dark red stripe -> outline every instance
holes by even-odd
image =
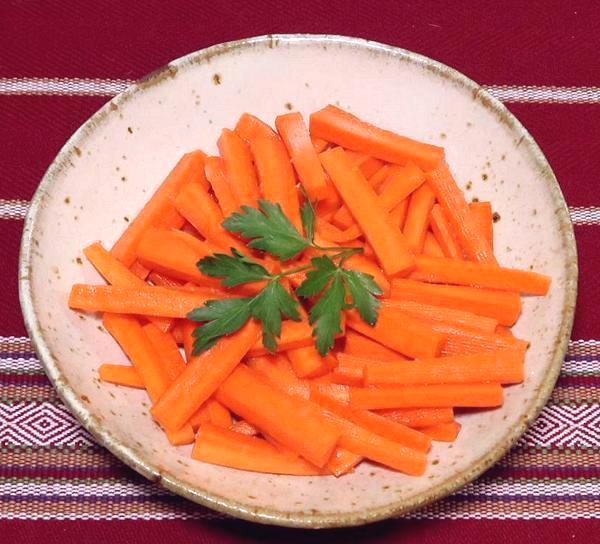
[[[353,35],[395,44],[436,58],[485,83],[588,85],[597,82],[598,52],[600,48],[600,19],[594,2],[578,2],[576,7],[567,2],[553,2],[549,5],[514,0],[477,6],[470,2],[434,3],[376,2],[358,1],[349,9],[346,0],[330,0],[325,4],[317,0],[306,0],[302,2],[268,0],[257,3],[218,0],[210,3],[154,0],[142,3],[99,0],[85,3],[13,3],[12,8],[2,7],[3,27],[11,30],[0,34],[0,49],[3,53],[0,73],[1,77],[28,76],[112,77],[125,78],[138,77],[180,56],[215,43],[261,34],[303,32]]]
[[[23,221],[6,221],[0,221],[0,241],[0,299],[2,303],[2,309],[0,313],[0,336],[24,336],[26,333],[21,314],[18,296],[18,258]]]
[[[578,251],[579,275],[577,308],[573,331],[572,339],[587,339],[600,338],[600,321],[598,317],[598,308],[600,308],[600,276],[598,272],[600,265],[600,254],[597,249],[598,239],[598,228],[575,227]]]
[[[175,541],[179,544],[197,544],[280,543],[284,542],[289,544],[326,542],[330,544],[353,542],[368,542],[372,544],[440,544],[467,544],[484,542],[491,544],[513,542],[530,542],[534,544],[553,543],[592,543],[597,532],[597,520],[588,519],[572,520],[515,521],[511,520],[392,520],[362,527],[332,530],[316,531],[279,528],[228,519],[214,520],[114,521],[110,522],[100,521],[4,521],[2,532],[7,542],[37,542],[41,540],[46,544],[63,544],[67,542],[87,542],[92,534],[95,541],[104,542],[159,544]]]

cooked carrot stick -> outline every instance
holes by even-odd
[[[137,277],[143,280],[147,279],[147,278],[151,272],[150,270],[137,261],[134,261],[132,265],[128,269]]]
[[[347,419],[323,406],[323,413],[328,423],[334,426],[341,434],[339,441],[339,446],[361,456],[372,460],[410,475],[421,475],[425,471],[426,463],[425,453],[406,446],[396,441],[391,440],[373,432],[365,427]],[[320,396],[317,400],[332,403],[336,402]]]
[[[72,287],[69,299],[69,306],[73,309],[94,312],[107,312],[125,314],[136,314],[152,316],[177,317],[182,318],[195,308],[201,306],[208,300],[215,298],[215,291],[211,289],[203,289],[193,292],[176,289],[153,286],[149,286],[137,288],[128,288],[112,286],[100,286],[76,284]]]
[[[447,218],[461,245],[471,260],[492,265],[497,264],[491,247],[471,212],[462,192],[458,187],[450,172],[446,163],[442,160],[436,169],[427,173],[427,181],[434,193],[437,200],[447,213]]]
[[[153,271],[148,274],[148,279],[152,284],[156,286],[169,287],[179,288],[183,286],[184,282],[172,278],[167,275]]]
[[[317,154],[320,153],[326,149],[330,144],[330,143],[323,139],[314,137],[311,136],[310,138],[313,146]]]
[[[167,431],[166,434],[169,441],[172,445],[177,446],[191,444],[195,441],[195,434],[194,430],[191,425],[187,424],[182,427],[176,431]]]
[[[350,329],[346,331],[344,349],[343,353],[359,357],[376,359],[386,361],[402,359],[403,357],[401,354],[363,335]]]
[[[115,258],[112,254],[105,250],[98,241],[85,248],[83,252],[86,257],[107,282],[118,287],[145,287],[146,283],[132,272],[122,263]],[[161,331],[165,332],[169,330],[172,324],[172,320],[167,318],[157,317],[148,317]]]
[[[218,147],[225,164],[226,176],[230,184],[237,201],[241,205],[245,205],[256,207],[259,196],[258,182],[252,161],[252,157],[248,146],[236,133],[224,128],[218,141]]]
[[[445,253],[443,251],[441,247],[432,233],[428,231],[425,236],[423,248],[423,254],[430,256],[437,257],[445,257]]]
[[[533,295],[546,295],[550,287],[551,277],[529,271],[499,267],[497,266],[445,258],[437,258],[421,255],[414,258],[417,266],[411,274],[410,278],[433,283],[445,283],[510,291]]]
[[[410,161],[415,162],[421,169],[428,170],[436,167],[443,157],[443,149],[432,145],[421,143],[369,124],[346,112],[334,106],[330,105],[319,111],[310,115],[310,131],[313,136],[319,137],[346,148],[362,152],[392,163],[403,165]]]
[[[323,374],[330,370],[330,365],[328,361],[328,357],[322,357],[318,352],[314,344],[303,347],[287,350],[286,354],[290,361],[295,374],[300,378],[313,377]]]
[[[521,301],[518,293],[468,287],[430,284],[406,279],[393,279],[391,293],[392,299],[406,300],[439,306],[443,306],[451,308],[457,308],[483,316],[495,318],[501,325],[514,325],[521,311]]]
[[[185,319],[185,320],[180,321],[181,325],[182,333],[182,342],[185,354],[186,362],[190,362],[192,356],[194,340],[193,332],[199,325],[198,323],[190,320]]]
[[[493,239],[493,216],[491,202],[485,202],[480,201],[469,203],[469,208],[471,213],[474,217],[479,226],[479,228],[483,233],[493,251],[494,244]]]
[[[366,238],[372,246],[386,274],[391,275],[408,272],[414,267],[414,259],[410,252],[408,245],[401,231],[388,222],[386,210],[378,204],[376,193],[361,173],[351,167],[345,155],[344,150],[338,147],[323,153],[319,157],[345,203],[351,212]]]
[[[273,385],[282,391],[290,395],[308,399],[310,394],[308,381],[299,378],[295,373],[289,361],[280,355],[249,358],[247,362],[248,367],[259,373]]]
[[[143,331],[159,356],[170,380],[173,381],[185,370],[185,362],[180,352],[177,344],[171,334],[163,332],[151,323],[149,323],[143,326]]]
[[[117,364],[101,364],[98,370],[99,378],[103,381],[115,384],[129,387],[145,389],[145,387],[138,373],[133,366]]]
[[[368,179],[370,185],[374,188],[377,193],[380,193],[381,187],[384,183],[391,170],[392,166],[388,164],[385,164],[371,176]]]
[[[435,197],[433,192],[427,184],[423,184],[412,194],[409,201],[407,214],[403,230],[403,232],[412,250],[416,253],[422,252],[424,242],[429,222],[429,215],[435,201]]]
[[[240,205],[226,177],[224,160],[220,157],[207,157],[205,161],[205,175],[211,187],[220,207],[224,217],[227,217],[236,211]]]
[[[249,143],[253,140],[260,137],[263,138],[268,138],[277,139],[277,135],[270,126],[258,118],[248,113],[242,113],[235,128],[235,133],[247,142]]]
[[[426,320],[451,324],[466,328],[479,330],[492,333],[495,332],[498,322],[495,318],[483,317],[468,311],[440,306],[436,306],[408,300],[396,299],[383,300],[383,305],[400,310],[414,317]]]
[[[396,228],[403,229],[405,222],[406,216],[408,209],[409,199],[407,198],[398,204],[388,215],[388,219]]]
[[[354,269],[373,276],[375,281],[382,290],[383,292],[383,297],[389,296],[390,290],[390,283],[389,281],[383,272],[375,262],[364,255],[356,254],[347,259],[344,263],[343,267],[349,269]]]
[[[238,420],[231,425],[230,428],[231,431],[240,433],[249,436],[255,436],[259,434],[258,429],[244,420]]]
[[[368,157],[358,166],[364,176],[369,180],[379,169],[385,165],[384,162],[374,157]]]
[[[251,139],[250,146],[259,178],[261,191],[264,198],[270,201],[280,204],[284,213],[298,231],[302,233],[302,222],[300,216],[299,199],[294,172],[285,147],[279,138],[263,138]]]
[[[372,327],[367,324],[353,311],[347,313],[347,326],[388,347],[410,357],[434,357],[438,355],[445,339],[444,335],[434,332],[430,325],[415,319],[404,313],[388,307],[382,307],[379,312],[377,323]]]
[[[364,410],[358,410],[354,408],[348,403],[344,403],[332,398],[318,389],[313,387],[311,390],[311,399],[327,410],[335,414],[367,429],[376,434],[420,452],[427,452],[430,448],[431,444],[431,440],[420,432],[375,413]]]
[[[497,333],[496,334],[512,338],[514,338],[514,334],[510,328],[502,325],[498,325],[495,331]]]
[[[340,433],[325,420],[320,409],[308,401],[287,395],[281,392],[259,377],[257,373],[242,365],[237,368],[225,381],[217,391],[216,398],[236,414],[319,467],[323,467],[330,457],[338,441]]]
[[[166,210],[163,216],[157,223],[156,227],[163,229],[180,229],[185,226],[186,220],[175,208],[171,207]],[[192,184],[197,185],[205,189],[205,184],[201,183],[196,180],[192,180],[192,181],[185,185]],[[175,195],[171,196],[171,201],[172,201]]]
[[[193,237],[184,233],[150,228],[141,236],[137,249],[137,256],[140,261],[151,269],[177,279],[215,286],[219,286],[219,280],[206,276],[200,272],[196,265],[199,260],[213,254],[213,247],[205,242],[194,239],[193,244],[187,241],[192,241]]]
[[[200,151],[196,151],[184,155],[142,210],[130,224],[110,251],[113,255],[127,266],[131,266],[135,259],[138,241],[148,227],[155,226],[172,206],[170,199],[183,185],[194,180],[200,183],[206,183],[204,176],[204,164],[205,154]]]
[[[352,471],[362,460],[363,457],[343,448],[337,447],[325,466],[326,469],[331,472],[334,476],[339,477]]]
[[[260,334],[260,326],[255,322],[251,320],[238,331],[228,336],[224,336],[210,349],[192,358],[181,375],[174,381],[156,403],[151,411],[154,417],[162,427],[168,430],[177,429],[187,422],[195,412],[220,386],[247,353]]]
[[[504,335],[469,329],[452,324],[437,322],[431,323],[433,329],[442,334],[446,335],[446,341],[442,347],[441,355],[463,355],[487,351],[495,351],[505,349],[514,349],[527,350],[527,342]]]
[[[405,167],[394,166],[381,168],[388,168],[386,177],[383,181],[378,191],[377,202],[389,212],[418,188],[424,184],[425,177],[422,171],[413,163],[410,163]],[[334,216],[333,221],[343,227],[350,227],[353,223],[353,219],[347,207],[343,206]],[[369,178],[369,184],[374,185],[374,181]]]
[[[217,401],[213,399],[209,399],[206,403],[207,408],[211,423],[216,426],[225,429],[229,429],[233,423],[231,414],[227,408]]]
[[[380,361],[375,359],[350,356],[344,353],[339,353],[337,356],[338,363],[332,373],[332,378],[336,383],[354,386],[364,386],[364,368],[368,362],[378,365],[388,365],[390,361]],[[401,360],[401,356],[400,355],[393,360],[397,363]]]
[[[188,424],[192,427],[194,431],[197,431],[202,424],[211,422],[210,415],[208,409],[208,402],[213,399],[208,399],[210,400],[201,405],[199,409],[189,418]]]
[[[362,232],[356,224],[353,224],[345,230],[341,230],[327,221],[326,221],[321,218],[317,217],[316,224],[316,233],[324,239],[330,242],[343,243],[354,240],[362,235]]]
[[[187,183],[179,192],[173,201],[174,206],[183,217],[209,242],[220,247],[223,251],[228,252],[232,247],[241,251],[245,251],[245,246],[224,229],[221,225],[224,219],[221,209],[214,199],[210,196],[207,189],[196,183]]]
[[[458,436],[461,429],[461,424],[457,422],[453,421],[454,422],[442,423],[420,429],[421,431],[435,441],[454,442]]]
[[[319,160],[314,144],[311,140],[308,131],[301,114],[297,112],[277,116],[275,123],[278,131],[286,147],[297,175],[311,199],[320,200],[326,198],[329,194],[324,172]],[[318,143],[321,149],[326,147],[328,142],[322,141]]]
[[[130,316],[106,313],[103,318],[103,325],[121,347],[132,363],[149,395],[152,401],[156,401],[164,391],[169,382],[169,378],[160,358],[148,340],[137,318]]]
[[[366,385],[400,385],[423,384],[463,384],[491,382],[505,384],[521,383],[524,378],[524,350],[505,350],[479,353],[468,355],[423,359],[416,361],[403,361],[396,363],[368,362],[364,363],[364,381]]]
[[[435,204],[430,213],[430,226],[436,239],[440,246],[445,256],[457,259],[462,259],[462,251],[456,238],[456,236],[449,224],[444,210],[439,204]]]
[[[280,452],[273,446],[263,439],[219,428],[210,424],[202,424],[192,451],[192,458],[209,463],[248,471],[278,474],[301,475],[316,475],[324,473],[303,459],[290,457]]]
[[[501,406],[503,401],[503,387],[498,384],[445,384],[441,385],[411,385],[388,387],[350,388],[350,404],[356,408],[369,409],[431,407],[477,407],[488,408]]]
[[[454,412],[452,408],[400,408],[396,409],[386,409],[377,411],[383,416],[403,424],[412,428],[421,428],[428,427],[442,423],[449,423],[453,421],[454,417]]]
[[[312,328],[307,320],[297,321],[286,320],[282,322],[281,336],[277,339],[277,352],[283,352],[292,349],[300,348],[314,343],[314,339],[312,335]],[[259,339],[252,348],[249,353],[250,358],[267,354],[268,352],[262,343],[262,340]]]

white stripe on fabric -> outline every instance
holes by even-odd
[[[126,89],[135,80],[117,79],[61,78],[0,78],[0,94],[11,95],[31,94],[42,95],[55,95],[112,96]],[[506,102],[583,104],[600,102],[600,87],[568,87],[546,86],[496,85],[484,85],[483,88],[498,99]]]
[[[29,202],[25,200],[12,200],[0,199],[0,220],[20,220],[24,218],[27,212],[29,206]]]

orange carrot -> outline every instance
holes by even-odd
[[[372,327],[365,323],[354,311],[348,312],[347,326],[388,347],[410,357],[434,357],[438,355],[445,339],[444,335],[434,332],[430,325],[415,319],[402,312],[386,307],[381,307],[376,325]]]
[[[505,349],[515,349],[526,350],[527,346],[527,342],[504,335],[469,329],[452,324],[437,322],[431,323],[433,329],[442,334],[446,335],[446,341],[442,347],[441,355],[463,355],[487,351],[495,351]]]
[[[497,333],[496,334],[504,336],[511,338],[514,338],[514,334],[510,328],[502,325],[498,325],[495,331]]]
[[[407,300],[422,303],[453,308],[457,308],[483,316],[495,318],[501,325],[514,325],[521,311],[521,301],[518,293],[467,287],[429,284],[407,279],[393,279],[391,293],[392,299]]]
[[[382,290],[384,298],[385,297],[389,296],[390,290],[390,285],[389,281],[385,275],[375,262],[364,255],[356,254],[347,259],[344,263],[344,268],[350,269],[354,269],[373,276],[375,281]]]
[[[453,421],[454,422],[442,423],[420,429],[425,434],[436,441],[450,442],[454,442],[458,436],[461,428],[461,424],[457,422]]]
[[[422,428],[444,423],[449,423],[453,421],[454,416],[454,412],[452,408],[401,408],[397,409],[388,409],[380,410],[377,412],[389,419],[396,421],[412,428]]]
[[[483,233],[493,251],[494,244],[493,239],[493,216],[491,202],[473,202],[469,203],[469,209],[479,226],[479,228]]]
[[[441,322],[448,324],[453,324],[463,328],[475,329],[491,333],[495,332],[498,322],[495,318],[483,317],[468,311],[440,306],[436,306],[408,300],[397,299],[389,299],[382,302],[384,306],[398,309],[414,317],[429,321]]]
[[[118,385],[144,389],[145,387],[138,373],[134,367],[129,365],[105,364],[101,364],[98,370],[100,380]]]
[[[436,239],[440,246],[445,256],[457,259],[462,259],[462,252],[457,240],[455,234],[450,226],[443,208],[439,204],[435,204],[430,213],[430,226]]]
[[[202,305],[208,300],[215,298],[215,291],[210,289],[203,289],[193,292],[176,289],[153,286],[149,286],[137,288],[128,288],[112,286],[100,286],[76,284],[72,288],[69,299],[69,306],[73,309],[94,312],[107,312],[125,314],[135,314],[176,318],[183,318],[193,309]]]
[[[300,211],[298,194],[294,172],[284,145],[279,138],[256,138],[251,141],[250,146],[258,174],[262,194],[265,199],[280,204],[285,214],[299,232],[302,232],[302,222],[300,216]]]
[[[188,424],[190,424],[194,431],[197,431],[202,424],[211,422],[210,415],[208,409],[208,403],[213,399],[208,399],[210,400],[201,405],[195,413],[189,418]]]
[[[204,187],[196,183],[189,183],[180,190],[173,202],[175,207],[179,212],[207,241],[218,246],[224,251],[228,252],[231,247],[235,248],[242,252],[245,248],[243,245],[222,227],[224,216],[219,206]]]
[[[149,273],[148,278],[152,285],[166,287],[180,288],[185,284],[181,281],[172,278],[167,275],[153,271]]]
[[[211,423],[216,426],[226,429],[229,429],[233,423],[231,414],[227,408],[217,401],[213,399],[209,399],[206,403],[207,408]]]
[[[449,222],[461,245],[471,260],[492,265],[497,264],[491,247],[470,210],[463,193],[458,187],[450,172],[446,162],[442,161],[437,168],[427,173],[427,181],[434,193],[437,200],[447,214]]]
[[[404,425],[391,420],[373,412],[355,409],[347,403],[340,402],[323,393],[316,388],[311,388],[311,400],[317,403],[325,409],[335,414],[367,429],[376,434],[420,452],[427,452],[430,448],[431,444],[431,440],[420,432],[412,429]]]
[[[135,260],[137,244],[145,231],[148,227],[155,226],[172,206],[170,199],[184,185],[191,181],[196,181],[200,183],[205,183],[204,174],[204,164],[205,154],[200,151],[196,151],[184,155],[142,210],[130,224],[110,251],[113,255],[127,266],[131,266]]]
[[[407,198],[398,204],[388,215],[388,220],[396,227],[400,229],[404,227],[406,216],[408,209],[409,199]]]
[[[243,420],[238,420],[231,425],[230,428],[231,431],[236,432],[250,436],[255,436],[259,433],[258,429],[247,422]]]
[[[189,362],[193,356],[192,354],[194,341],[193,333],[196,328],[199,324],[196,322],[187,319],[181,321],[182,337],[182,342],[184,350],[186,361]]]
[[[444,257],[445,255],[441,247],[432,233],[428,231],[425,236],[423,248],[423,254],[430,256],[439,257]]]
[[[501,406],[503,401],[503,389],[500,384],[476,384],[411,385],[388,387],[350,388],[350,403],[356,408],[369,409],[429,407],[477,407],[488,408]]]
[[[369,180],[378,170],[384,166],[384,162],[374,157],[368,157],[363,161],[362,161],[359,167],[363,175]]]
[[[160,358],[168,376],[170,381],[174,381],[185,369],[185,362],[180,352],[177,344],[171,335],[163,332],[151,323],[149,323],[143,326],[143,331]]]
[[[362,232],[357,225],[353,224],[345,230],[341,230],[327,221],[317,217],[316,224],[316,233],[324,239],[330,242],[343,243],[354,240],[362,235]]]
[[[106,313],[103,319],[103,325],[121,347],[132,363],[149,395],[152,401],[156,401],[164,391],[169,382],[169,378],[160,358],[148,340],[137,318],[130,316]]]
[[[267,356],[250,358],[247,362],[248,367],[260,374],[274,386],[287,394],[307,399],[309,398],[309,385],[307,381],[299,378],[295,373],[289,361],[283,356],[278,355],[274,356]]]
[[[346,112],[334,106],[330,105],[319,111],[310,115],[310,131],[313,136],[322,138],[346,148],[366,153],[380,159],[393,163],[403,165],[410,161],[415,162],[421,169],[428,170],[436,167],[443,157],[443,149],[432,145],[421,143],[369,124]]]
[[[109,252],[105,250],[99,241],[83,249],[83,253],[87,258],[108,283],[120,287],[145,287],[146,283],[132,272]],[[160,317],[148,317],[161,331],[165,332],[169,330],[172,324],[172,320]]]
[[[320,200],[326,198],[329,194],[324,172],[319,160],[315,147],[311,141],[308,131],[301,114],[297,112],[277,116],[275,123],[278,131],[286,147],[297,175],[311,199]],[[321,141],[318,146],[323,149],[327,146],[327,142]]]
[[[203,424],[198,434],[192,453],[192,458],[209,463],[248,471],[278,474],[303,475],[316,475],[323,472],[300,457],[293,458],[283,454],[265,440],[257,437],[246,435],[207,424]]]
[[[157,223],[156,227],[163,229],[175,229],[177,230],[183,228],[186,222],[185,218],[174,208],[172,207],[166,210],[164,215]],[[205,184],[201,183],[196,180],[192,180],[192,181],[185,185],[184,186],[191,184],[197,185],[205,189]],[[175,195],[171,196],[172,201]],[[208,185],[206,182],[206,186]]]
[[[243,113],[237,123],[235,129],[235,133],[248,143],[257,138],[268,138],[277,139],[277,135],[270,126],[251,114]]]
[[[248,146],[237,134],[224,128],[218,141],[218,147],[224,160],[226,175],[237,201],[241,205],[245,205],[256,207],[259,196],[258,182],[252,161],[252,157]]]
[[[394,228],[392,224],[388,222],[386,210],[378,204],[376,193],[361,173],[351,167],[342,148],[338,147],[321,154],[320,159],[340,194],[368,241],[372,246],[386,274],[391,275],[410,271],[414,266],[414,259],[410,252],[407,242],[399,229]]]
[[[524,352],[520,350],[510,350],[506,350],[478,353],[469,355],[453,356],[412,361],[402,361],[397,363],[365,362],[364,367],[364,381],[366,385],[400,385],[423,384],[462,384],[492,382],[504,384],[511,384],[523,382],[524,376]]]
[[[137,248],[137,257],[144,264],[154,270],[180,280],[195,282],[215,286],[219,286],[219,280],[206,276],[199,271],[196,264],[202,258],[212,255],[214,247],[187,234],[175,231],[169,231],[150,228],[142,235]]]
[[[308,401],[287,395],[281,392],[259,377],[256,372],[242,365],[237,368],[225,381],[217,392],[216,398],[236,414],[319,467],[323,467],[330,457],[338,441],[340,433],[325,420],[320,409]]]
[[[300,378],[313,377],[326,373],[330,368],[327,357],[322,357],[318,352],[314,344],[299,348],[287,350],[286,354],[290,361],[295,374]]]
[[[137,261],[135,261],[128,269],[137,277],[143,280],[145,280],[149,275],[151,273],[150,270]]]
[[[415,258],[416,268],[411,274],[410,278],[433,283],[444,283],[468,286],[519,292],[523,294],[538,295],[546,295],[550,287],[551,277],[529,271],[515,269],[503,268],[497,266],[445,258],[436,258],[422,255]]]
[[[220,207],[224,217],[227,217],[236,211],[240,205],[226,177],[224,160],[220,157],[207,157],[205,163],[205,175],[211,187]]]
[[[322,152],[323,151],[328,147],[330,143],[325,140],[320,138],[316,138],[311,136],[310,139],[313,146],[317,154]],[[276,123],[277,125],[277,120]]]
[[[384,164],[383,166],[376,171],[373,175],[368,178],[369,183],[379,194],[382,185],[385,181],[391,170],[392,166],[388,164]]]
[[[314,339],[312,335],[312,328],[306,319],[298,322],[288,320],[282,322],[282,328],[281,335],[277,341],[277,351],[280,352],[303,347],[314,343]],[[268,353],[261,340],[259,339],[249,352],[249,356],[254,357],[264,355]]]
[[[423,184],[412,194],[409,201],[407,214],[403,230],[403,232],[411,248],[417,253],[422,252],[424,242],[429,222],[429,215],[435,201],[435,197],[433,192],[427,184]]]
[[[374,365],[380,365],[387,366],[390,362],[352,356],[340,352],[337,356],[338,363],[332,374],[332,378],[336,383],[354,386],[364,386],[364,368],[368,362]],[[400,356],[394,359],[396,363],[400,360]]]
[[[401,354],[363,335],[352,330],[347,330],[345,337],[345,344],[343,353],[359,357],[375,359],[386,361],[396,361],[403,358]]]
[[[334,476],[339,477],[352,471],[362,460],[362,456],[356,454],[344,448],[337,447],[325,466]]]
[[[167,431],[166,434],[169,441],[172,445],[177,446],[191,444],[195,441],[195,433],[191,425],[187,424],[181,428],[176,431]]]
[[[260,333],[260,327],[255,321],[251,320],[238,331],[228,336],[222,337],[212,348],[192,358],[181,375],[172,383],[151,410],[154,417],[162,427],[168,430],[177,429],[187,422],[199,407],[214,393],[247,353],[250,348],[256,341]]]

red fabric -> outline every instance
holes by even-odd
[[[485,85],[600,86],[600,10],[595,0],[571,2],[558,1],[452,2],[309,0],[187,2],[183,0],[132,2],[112,0],[42,2],[38,0],[4,0],[0,2],[0,78],[76,78],[135,79],[177,57],[213,44],[259,34],[304,32],[354,35],[392,44],[438,59]],[[596,542],[599,510],[596,491],[595,519],[582,519],[575,509],[556,514],[570,519],[540,520],[393,520],[366,527],[339,531],[296,531],[265,527],[234,520],[94,521],[34,521],[5,519],[0,511],[1,541],[32,543],[102,541],[120,544],[174,542],[341,542],[345,541],[465,544],[471,542]],[[0,94],[0,200],[30,199],[47,166],[72,132],[108,99],[94,96],[14,96]],[[558,177],[570,206],[600,206],[597,192],[600,167],[600,103],[582,105],[513,103],[507,104],[538,141]],[[575,452],[562,446],[539,453],[534,449],[516,453],[486,474],[486,482],[575,481],[584,484],[600,481],[600,452],[598,448]],[[0,449],[0,482],[56,478],[69,482],[92,482],[107,478],[144,485],[142,479],[98,447],[92,460],[78,463],[67,450],[47,461],[43,448],[33,451],[34,464],[10,460],[5,449]],[[600,340],[600,281],[598,277],[598,225],[576,227],[580,261],[580,296],[573,339]],[[22,221],[0,220],[0,296],[4,304],[0,318],[0,337],[26,336],[18,304],[16,277]],[[0,375],[0,386],[18,401],[60,403],[43,376]],[[555,397],[598,404],[598,377],[562,377]],[[172,497],[163,500],[188,513],[201,509]],[[482,506],[482,518],[493,517],[494,499]],[[458,494],[449,503],[468,504],[469,498]],[[531,495],[532,510],[540,497]]]

